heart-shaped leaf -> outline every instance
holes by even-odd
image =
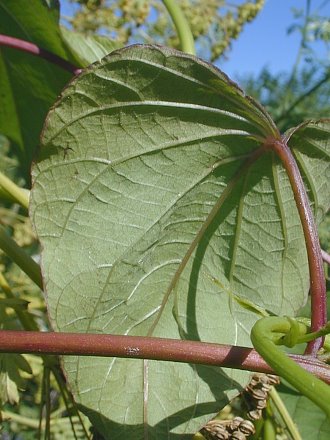
[[[138,335],[193,339],[231,344],[250,345],[249,331],[263,308],[277,314],[293,315],[305,302],[308,286],[308,268],[303,233],[287,175],[275,155],[262,149],[264,139],[281,138],[268,114],[216,68],[194,57],[166,48],[147,46],[134,46],[115,52],[90,67],[69,85],[49,114],[44,129],[39,162],[34,166],[31,215],[43,247],[42,264],[50,317],[55,330]],[[125,359],[84,358],[73,357],[63,359],[66,373],[76,398],[106,438],[155,439],[181,438],[194,432],[234,394],[246,380],[246,374],[237,371],[174,363]],[[304,152],[303,127],[292,133],[290,140],[299,157],[316,209],[327,210],[330,189],[325,177],[320,176],[314,166],[320,162],[328,171],[328,125],[312,125],[311,152]],[[321,198],[313,189],[324,188]]]

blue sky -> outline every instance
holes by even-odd
[[[251,24],[247,24],[239,39],[233,43],[232,51],[228,53],[228,60],[221,63],[219,67],[232,77],[245,75],[247,73],[258,73],[265,66],[269,67],[274,74],[281,71],[290,71],[295,62],[300,44],[301,37],[299,32],[295,32],[288,35],[287,29],[293,22],[292,8],[304,9],[306,5],[306,0],[266,0],[264,8],[257,17]],[[327,2],[320,0],[311,0],[311,10],[317,9],[320,5]],[[330,1],[326,5],[322,10],[322,14],[328,14],[330,17]],[[320,44],[315,45],[320,55],[325,52]]]
[[[263,9],[257,17],[251,24],[247,24],[244,29],[238,40],[233,42],[232,49],[227,55],[227,59],[217,65],[232,78],[241,77],[249,73],[258,74],[265,65],[274,73],[286,71],[290,72],[295,62],[297,55],[301,37],[299,32],[295,32],[288,35],[287,29],[293,22],[292,8],[305,9],[306,5],[306,0],[265,0],[265,5]],[[330,14],[330,0],[310,0],[312,11],[325,4],[322,10],[322,15]],[[70,15],[72,8],[68,0],[61,0],[61,11],[66,15]],[[316,44],[315,47],[319,52],[321,56],[325,54],[325,50],[320,45]],[[243,0],[232,2],[237,4]]]

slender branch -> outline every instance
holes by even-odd
[[[181,9],[175,0],[162,0],[165,6],[173,21],[175,27],[177,31],[181,46],[181,50],[187,53],[194,55],[196,54],[194,39],[188,22]]]
[[[39,57],[43,58],[48,61],[75,75],[81,74],[82,69],[81,69],[64,59],[40,47],[33,43],[5,35],[0,34],[0,46],[4,46],[12,48],[26,52]]]
[[[36,430],[39,429],[39,420],[32,417],[31,416],[27,417],[10,411],[6,411],[2,410],[1,413],[3,421],[12,422],[16,422],[17,424],[25,426]],[[50,421],[51,426],[59,426],[67,423],[68,418],[71,417],[72,419],[71,413],[66,416],[59,418],[56,417],[56,414],[63,411],[63,408],[59,408],[59,410],[52,412],[52,417]],[[41,431],[45,431],[45,424],[46,423],[42,422]],[[84,438],[89,439],[89,435],[86,431]]]
[[[49,439],[51,438],[50,433],[50,419],[51,413],[50,392],[50,372],[51,372],[50,368],[46,365],[44,365],[44,369],[43,371],[45,382],[45,387],[44,392],[45,390],[44,398],[45,402],[44,406],[45,414],[45,439]],[[40,407],[42,414],[43,410],[42,404]]]
[[[75,425],[73,419],[74,415],[79,419],[80,427],[85,434],[85,438],[89,440],[90,436],[86,429],[85,424],[78,409],[77,405],[72,396],[72,395],[68,389],[64,379],[63,374],[59,370],[54,368],[52,371],[58,386],[67,411],[70,422],[72,432],[74,433],[75,439],[77,438],[75,433],[76,431]],[[55,413],[52,413],[53,418]]]
[[[20,204],[23,208],[28,209],[29,205],[29,197],[28,192],[27,192],[23,189],[19,187],[10,179],[6,176],[0,171],[0,185],[16,202]]]
[[[310,277],[311,309],[311,331],[316,331],[323,327],[327,321],[326,296],[326,291],[325,278],[320,245],[316,227],[306,191],[303,182],[298,166],[285,140],[270,139],[265,142],[265,148],[269,148],[275,152],[281,160],[289,178],[298,210],[304,234],[308,258]],[[306,349],[306,353],[311,354],[315,356],[317,352],[321,347],[323,342],[323,338],[319,338],[309,342]]]
[[[4,421],[15,422],[21,425],[25,425],[26,426],[34,429],[38,429],[39,425],[39,421],[31,417],[26,417],[16,413],[2,410],[1,412],[3,420]]]
[[[330,265],[330,255],[326,252],[323,250],[321,250],[321,253],[323,261],[329,265]]]
[[[292,419],[291,415],[290,414],[282,400],[275,387],[271,387],[270,391],[269,392],[269,396],[271,399],[274,405],[282,418],[285,425],[291,436],[293,440],[302,440],[302,439],[296,425]]]
[[[274,372],[257,352],[251,348],[207,343],[196,341],[178,340],[149,337],[114,335],[91,334],[52,332],[33,332],[2,330],[0,334],[0,352],[7,353],[61,354],[66,355],[94,356],[147,359],[209,365],[274,374]],[[310,356],[290,355],[289,357],[305,369],[326,382],[330,384],[330,370],[327,365]]]
[[[43,289],[43,285],[41,273],[39,265],[19,246],[16,243],[5,231],[4,227],[0,225],[0,248],[30,277],[41,290]]]

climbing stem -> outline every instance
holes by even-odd
[[[317,230],[303,181],[295,159],[284,138],[280,140],[274,138],[266,140],[264,145],[266,149],[270,149],[274,151],[281,160],[289,178],[300,218],[304,234],[308,258],[310,278],[311,312],[311,327],[312,331],[316,331],[325,325],[327,320],[326,297],[326,288],[324,270],[320,245]],[[321,337],[308,343],[306,350],[306,354],[316,355],[317,351],[321,348],[323,340]]]
[[[256,351],[251,348],[202,342],[198,341],[179,340],[150,337],[103,334],[51,332],[33,332],[0,330],[0,353],[21,353],[52,354],[90,356],[96,356],[147,359],[209,365],[275,374],[274,370]],[[290,355],[291,358],[305,369],[330,384],[330,370],[327,365],[314,358],[298,355]]]
[[[42,277],[39,265],[19,246],[16,243],[6,232],[4,227],[0,225],[0,248],[31,278],[40,289],[43,289]]]
[[[294,422],[282,400],[277,391],[273,386],[269,392],[269,396],[271,399],[278,412],[282,418],[285,425],[293,440],[302,440],[301,436],[295,423]]]
[[[172,19],[178,35],[180,41],[181,51],[194,55],[196,54],[194,39],[188,22],[177,2],[174,0],[162,0],[165,6]]]
[[[275,371],[279,375],[287,380],[290,384],[320,407],[330,419],[330,387],[322,381],[299,366],[284,353],[278,346],[284,343],[288,339],[291,343],[294,336],[299,343],[299,335],[304,336],[306,328],[303,324],[293,325],[292,319],[280,317],[267,317],[259,319],[251,330],[251,340],[256,350]],[[290,333],[295,333],[290,338]]]

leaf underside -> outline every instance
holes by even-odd
[[[308,289],[308,268],[303,235],[288,178],[273,153],[258,154],[263,139],[278,135],[269,115],[216,68],[198,59],[167,48],[152,46],[132,46],[112,53],[88,68],[65,89],[46,120],[38,164],[34,165],[31,216],[43,247],[42,264],[50,317],[55,330],[60,331],[122,334],[180,338],[250,346],[249,332],[261,309],[277,314],[293,315],[305,302]],[[65,357],[64,367],[75,397],[105,437],[140,439],[181,438],[198,430],[248,380],[245,372],[167,362],[145,361],[129,359]],[[294,131],[289,142],[303,170],[312,203],[319,218],[328,209],[329,180],[316,170],[320,166],[325,173],[329,173],[329,122],[310,124]],[[307,130],[311,137],[308,146],[302,139]]]

